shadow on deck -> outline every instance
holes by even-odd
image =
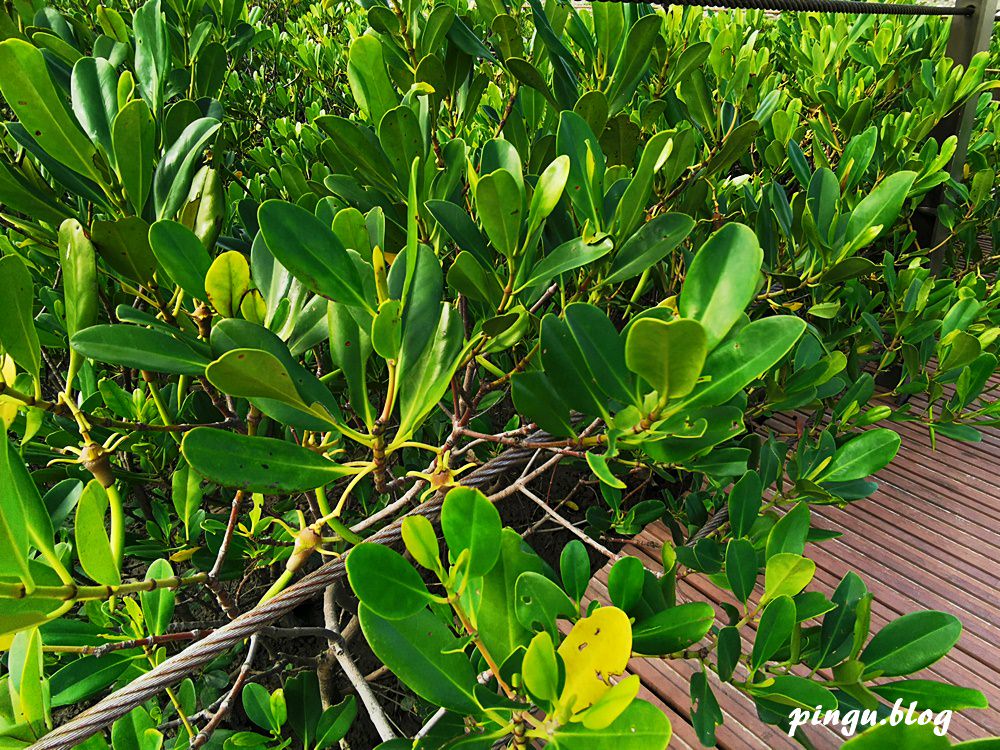
[[[979,444],[940,440],[932,451],[928,431],[916,424],[893,424],[904,440],[897,459],[876,477],[880,487],[874,495],[844,508],[813,506],[815,525],[844,533],[840,538],[811,546],[806,551],[818,565],[812,588],[830,595],[845,572],[856,570],[874,595],[871,633],[902,614],[921,609],[935,609],[955,614],[965,627],[959,643],[946,657],[915,677],[945,681],[983,691],[991,708],[955,713],[948,731],[952,742],[1000,734],[1000,474],[1000,431],[987,431]],[[644,684],[643,697],[664,707],[674,727],[671,748],[701,748],[690,722],[689,679],[698,667],[695,661],[635,660],[632,665]],[[718,747],[728,750],[744,749],[775,750],[801,747],[780,731],[759,721],[752,700],[710,675],[710,681],[726,717],[717,733]],[[678,601],[736,602],[732,596],[698,574],[678,582]],[[659,549],[668,534],[664,526],[650,526],[626,551],[641,558],[651,570],[660,570]],[[811,727],[807,734],[818,750],[838,747],[845,740],[831,728]],[[794,429],[791,420],[771,422],[772,430],[791,433]],[[605,596],[606,567],[598,576],[595,593]]]

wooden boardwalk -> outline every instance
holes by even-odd
[[[840,538],[810,546],[806,553],[818,564],[813,588],[830,595],[847,570],[857,571],[874,595],[871,633],[902,614],[921,609],[936,609],[955,614],[965,627],[960,641],[947,657],[915,676],[981,689],[990,702],[990,709],[955,713],[948,733],[953,742],[1000,734],[1000,474],[1000,430],[989,431],[978,445],[939,439],[933,451],[927,430],[915,424],[892,424],[902,437],[902,446],[896,460],[876,477],[880,487],[873,496],[842,508],[813,506],[814,525],[844,533]],[[674,734],[670,748],[701,748],[689,720],[688,680],[697,668],[695,661],[634,660],[632,667],[644,683],[644,697],[662,706],[671,718]],[[775,750],[801,747],[781,732],[759,721],[752,700],[710,675],[710,681],[726,717],[717,733],[718,747],[728,750]],[[697,574],[678,583],[678,600],[735,601],[731,595]],[[652,526],[626,550],[642,558],[650,569],[659,571],[659,549],[668,532],[663,526]],[[817,749],[838,748],[845,739],[829,728],[812,727],[807,734]],[[793,433],[794,425],[786,417],[770,424],[776,432]],[[606,568],[597,577],[594,594],[604,596]]]

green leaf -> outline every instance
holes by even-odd
[[[33,736],[40,737],[51,725],[49,693],[49,685],[44,676],[43,645],[41,632],[36,628],[16,634],[9,647],[8,668],[10,699],[13,704],[15,723],[31,725],[29,730]]]
[[[116,586],[121,583],[119,563],[112,551],[105,520],[109,506],[109,500],[106,490],[95,478],[87,484],[77,505],[74,529],[75,548],[83,569],[89,577],[100,584]]]
[[[663,20],[657,13],[639,18],[630,28],[623,42],[607,91],[610,112],[615,113],[625,107],[631,100],[640,81],[650,67],[650,53],[656,40],[660,37]]]
[[[363,604],[358,610],[361,628],[376,657],[415,693],[433,705],[444,707],[461,715],[477,715],[481,712],[473,693],[477,681],[474,669],[462,650],[462,643],[441,619],[425,608],[402,620],[389,620],[381,617]]]
[[[146,99],[150,104],[154,112],[159,113],[162,107],[166,79],[170,72],[170,63],[171,51],[166,20],[161,10],[160,0],[148,0],[145,4],[138,8],[133,15],[133,25],[136,51],[135,58],[136,77]]]
[[[741,329],[727,341],[709,354],[701,373],[707,380],[695,389],[686,403],[685,408],[704,407],[725,403],[750,383],[768,371],[788,353],[806,328],[806,322],[793,316],[776,316],[753,321]]]
[[[378,355],[388,360],[398,360],[402,343],[402,305],[400,300],[389,299],[380,304],[376,315],[372,322],[371,337],[372,347]]]
[[[605,313],[595,306],[584,303],[574,303],[567,306],[565,313],[566,322],[579,347],[591,376],[590,381],[596,389],[604,393],[607,397],[627,404],[634,401],[634,380],[625,365],[625,339],[615,328]]]
[[[330,706],[323,711],[316,726],[316,739],[313,747],[317,750],[323,750],[337,743],[346,736],[357,715],[357,699],[352,695],[348,695],[344,700],[334,706]]]
[[[556,638],[557,634],[556,619],[578,616],[578,609],[561,588],[544,575],[536,572],[524,572],[517,579],[515,586],[515,607],[517,619],[526,628],[533,631],[545,630]]]
[[[84,355],[100,362],[145,370],[175,374],[202,375],[210,360],[180,341],[161,331],[132,325],[96,325],[80,331],[71,338],[71,346]]]
[[[111,126],[118,112],[117,87],[117,76],[113,65],[103,58],[83,57],[74,64],[71,79],[72,108],[77,120],[94,145],[100,147],[113,161],[114,155],[111,139]]]
[[[188,432],[182,441],[181,450],[191,467],[203,476],[221,486],[268,494],[292,494],[313,490],[348,474],[352,471],[308,449],[277,439],[243,435],[213,428],[199,427]]]
[[[435,406],[448,389],[453,375],[461,360],[464,341],[463,327],[460,315],[451,305],[442,302],[439,307],[440,315],[436,328],[428,329],[432,332],[430,340],[416,361],[404,371],[401,366],[400,407],[400,425],[394,442],[406,441],[423,419]],[[408,353],[407,340],[410,331],[404,331],[403,358],[406,362]],[[408,322],[404,317],[404,328]]]
[[[671,738],[671,726],[668,718],[660,709],[642,700],[635,700],[611,723],[601,729],[590,729],[583,723],[569,723],[557,730],[552,739],[553,750],[665,750]]]
[[[932,680],[918,679],[910,679],[870,686],[871,690],[892,705],[901,700],[903,706],[909,706],[911,702],[916,702],[919,709],[938,712],[945,711],[957,711],[969,709],[987,709],[989,705],[987,699],[979,690],[957,686]]]
[[[775,523],[768,534],[765,559],[769,560],[776,554],[782,553],[803,554],[810,527],[811,515],[807,502],[798,503]]]
[[[515,588],[518,577],[525,572],[541,573],[545,567],[543,562],[515,531],[504,527],[501,537],[501,552],[496,564],[482,579],[480,600],[477,615],[477,624],[481,639],[498,662],[503,663],[517,648],[526,646],[531,638],[531,630],[522,625],[517,616],[515,605]]]
[[[498,511],[479,489],[464,487],[454,487],[445,497],[441,511],[441,525],[452,561],[456,560],[462,551],[469,550],[466,566],[467,575],[474,577],[482,576],[494,567],[500,553],[502,524]]]
[[[591,470],[600,481],[609,486],[618,489],[625,489],[627,486],[624,482],[614,475],[609,467],[605,456],[589,451],[585,454],[587,463]]]
[[[819,712],[831,711],[837,707],[838,703],[836,696],[828,689],[812,680],[794,675],[777,675],[758,685],[754,685],[749,691],[754,696],[785,706]]]
[[[154,166],[156,127],[153,116],[146,102],[140,99],[134,99],[123,106],[115,117],[112,126],[112,147],[115,157],[117,170],[126,194],[134,211],[138,215],[142,213],[152,186]]]
[[[512,400],[518,412],[527,416],[541,428],[551,434],[560,436],[574,434],[570,418],[570,408],[565,402],[547,376],[541,372],[528,372],[515,375],[512,379]]]
[[[591,577],[591,567],[588,553],[582,542],[574,538],[565,545],[560,555],[560,572],[563,587],[568,595],[575,601],[580,602],[587,590]]]
[[[622,558],[613,564],[608,574],[607,584],[609,598],[613,604],[627,613],[631,613],[633,608],[638,604],[642,596],[645,576],[645,569],[642,563],[638,558],[629,556]]]
[[[706,355],[706,329],[695,320],[681,319],[668,322],[648,317],[636,320],[629,328],[625,348],[625,358],[628,369],[640,376],[655,389],[664,403],[667,399],[684,397],[692,391],[702,371]]]
[[[645,145],[638,165],[617,206],[612,224],[612,234],[620,240],[632,237],[633,232],[642,218],[647,205],[653,184],[653,179],[673,151],[673,133],[669,131],[661,131],[650,138]],[[659,258],[649,264],[658,262]]]
[[[957,643],[962,632],[962,623],[951,614],[931,610],[910,613],[893,620],[881,629],[871,640],[860,656],[861,661],[865,664],[864,678],[877,675],[888,676],[899,676],[911,674],[927,667],[939,660]]]
[[[739,630],[736,626],[727,626],[719,630],[716,652],[717,656],[717,670],[720,680],[727,682],[731,680],[742,655],[742,643]]]
[[[493,271],[485,267],[472,253],[463,250],[456,257],[449,268],[447,276],[448,284],[462,294],[472,299],[487,304],[490,308],[495,309],[499,306],[502,298],[502,287]]]
[[[213,265],[212,261],[198,236],[187,227],[175,221],[163,220],[155,223],[149,229],[148,238],[153,253],[160,267],[171,281],[180,287],[189,297],[199,300],[209,299],[206,289],[206,276]]]
[[[644,224],[625,241],[612,260],[610,273],[603,281],[603,285],[613,285],[618,284],[642,273],[661,261],[670,253],[689,235],[695,224],[691,217],[680,213],[665,213]],[[627,194],[622,199],[623,203],[628,198]]]
[[[796,623],[796,610],[794,602],[789,596],[779,595],[766,606],[761,617],[754,642],[749,664],[751,670],[756,671],[790,640]]]
[[[258,683],[250,682],[245,685],[242,692],[242,703],[248,718],[260,728],[270,731],[280,731],[280,726],[272,710],[271,695],[263,686]]]
[[[346,565],[349,582],[364,606],[380,616],[392,620],[399,620],[410,617],[424,608],[432,599],[417,571],[397,552],[381,544],[364,543],[355,546],[347,557]]]
[[[95,248],[88,238],[82,225],[74,219],[67,219],[60,225],[58,237],[60,264],[63,274],[65,314],[67,333],[71,336],[77,332],[96,323],[98,312],[98,299],[97,276]]]
[[[681,316],[701,321],[706,330],[708,351],[712,351],[719,344],[739,318],[752,299],[758,284],[763,252],[753,231],[745,225],[730,222],[713,234],[700,248],[690,265],[680,294],[679,309]]]
[[[521,672],[525,687],[538,701],[553,701],[558,698],[560,689],[559,666],[552,638],[549,633],[544,631],[536,634],[530,643],[522,661]]]
[[[4,289],[5,307],[0,317],[0,346],[25,370],[37,381],[39,377],[41,357],[40,346],[33,318],[34,288],[30,272],[21,258],[15,255],[7,255],[0,258],[0,289]]]
[[[551,162],[539,177],[532,196],[528,216],[526,236],[531,237],[555,208],[563,194],[569,173],[569,159],[565,156],[559,156]]]
[[[52,534],[51,521],[37,490],[20,456],[9,441],[5,428],[0,433],[0,473],[5,479],[0,485],[0,574],[13,577],[23,582],[29,590],[33,587],[33,577],[28,556],[31,544],[47,550],[52,550]]]
[[[602,188],[605,170],[605,158],[597,139],[584,119],[574,112],[564,110],[560,115],[556,138],[556,151],[561,155],[567,155],[570,160],[570,169],[566,189],[581,222],[588,219],[594,232],[599,232],[603,227],[603,195]]]
[[[196,515],[200,509],[203,496],[200,477],[192,471],[182,456],[177,464],[171,479],[171,496],[172,504],[185,529],[185,539],[190,541],[192,537],[192,530],[199,531],[194,526]]]
[[[401,532],[405,547],[416,562],[425,568],[436,571],[441,569],[440,554],[438,539],[431,522],[426,516],[418,515],[412,515],[404,518],[401,525]]]
[[[375,313],[366,299],[357,267],[344,247],[330,229],[313,214],[297,205],[277,200],[263,202],[258,211],[260,229],[269,250],[284,267],[311,290],[325,297],[350,306],[365,309],[371,314]]]
[[[705,602],[689,602],[669,608],[636,622],[632,629],[633,649],[635,653],[649,655],[666,655],[680,652],[702,639],[710,631],[715,619],[715,612],[712,606]]]
[[[499,169],[491,173],[482,176],[475,188],[476,211],[485,232],[498,251],[508,259],[519,252],[523,210],[521,188],[511,173],[504,169]]]
[[[100,692],[118,680],[136,657],[126,653],[110,653],[101,657],[95,656],[88,656],[70,662],[55,672],[49,680],[53,707],[58,707],[76,704]]]
[[[753,524],[757,518],[761,507],[763,490],[761,478],[756,471],[749,471],[735,483],[730,491],[728,501],[730,524],[734,538],[748,535]]]
[[[130,280],[145,285],[150,284],[157,269],[156,260],[150,247],[148,238],[149,226],[144,220],[138,217],[128,217],[113,221],[95,221],[91,228],[91,240],[104,261],[120,274]]]
[[[891,228],[897,219],[917,174],[911,171],[900,171],[889,175],[867,196],[854,208],[848,220],[843,249],[840,254],[840,258],[846,257]]]
[[[901,441],[899,434],[889,428],[877,428],[863,433],[853,438],[838,448],[831,461],[815,480],[819,482],[840,482],[862,479],[878,471],[890,463],[898,451]]]
[[[850,739],[841,746],[841,750],[882,750],[890,746],[894,750],[948,750],[954,746],[963,750],[996,750],[992,740],[962,742],[953,746],[948,738],[936,733],[936,729],[933,725],[903,724],[894,725],[888,723],[877,725]],[[980,746],[979,742],[986,743]]]
[[[0,43],[0,91],[24,128],[41,148],[64,166],[85,177],[100,182],[101,176],[96,164],[98,156],[94,146],[73,120],[61,94],[56,89],[50,77],[45,58],[39,49],[22,39],[10,38]]]
[[[191,122],[170,146],[158,163],[153,178],[153,197],[156,210],[156,219],[173,219],[182,207],[189,191],[192,179],[203,159],[203,152],[222,124],[214,118],[204,117]]]
[[[745,604],[753,590],[758,573],[757,554],[752,543],[746,539],[732,539],[727,546],[725,568],[727,579],[734,594],[741,603]]]
[[[163,587],[150,591],[140,592],[140,600],[147,632],[152,635],[162,635],[168,631],[173,616],[177,593],[168,587]],[[174,572],[168,561],[162,558],[155,560],[148,568],[145,577],[145,581],[166,579],[174,577]]]
[[[328,388],[292,356],[287,346],[277,335],[260,325],[243,320],[232,318],[217,322],[213,327],[210,340],[213,352],[220,355],[238,349],[261,350],[275,358],[289,375],[299,399],[297,404],[289,405],[283,401],[264,398],[253,398],[252,402],[264,413],[281,423],[312,430],[328,430],[331,424],[336,426],[339,422],[340,412],[337,400]],[[351,342],[349,338],[345,342],[350,349]],[[240,362],[230,362],[234,366],[238,366]]]
[[[815,573],[816,565],[814,561],[797,554],[783,552],[776,554],[768,559],[765,570],[765,590],[761,601],[765,602],[780,596],[794,596],[804,589],[812,580]]]
[[[528,279],[520,285],[517,291],[529,288],[537,284],[550,281],[564,272],[590,264],[608,254],[611,250],[613,245],[610,239],[606,237],[595,243],[589,243],[582,238],[576,238],[563,243],[553,250],[534,266]]]
[[[381,43],[374,34],[365,34],[354,40],[349,49],[347,70],[350,87],[358,106],[374,125],[378,125],[386,113],[399,104],[399,98],[387,75]]]
[[[588,730],[603,730],[622,714],[635,699],[642,685],[638,675],[633,674],[621,679],[602,695],[583,715],[582,722]]]
[[[208,301],[222,317],[235,317],[239,311],[242,300],[250,289],[250,271],[248,262],[241,252],[227,251],[216,257],[204,277],[204,286]]]

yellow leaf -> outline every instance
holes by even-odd
[[[566,681],[559,703],[576,713],[595,703],[611,686],[611,678],[624,672],[632,650],[632,633],[629,618],[622,610],[614,607],[601,607],[590,616],[577,621],[558,649],[566,668]]]
[[[169,559],[173,562],[183,562],[188,560],[202,548],[198,547],[183,549],[170,555]]]
[[[220,255],[214,260],[205,277],[205,286],[209,301],[218,313],[224,317],[233,317],[239,309],[244,296],[249,289],[250,279],[249,266],[244,256],[236,251],[228,251]]]

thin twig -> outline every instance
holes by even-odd
[[[518,482],[514,484],[519,491],[538,505],[558,524],[579,538],[582,542],[614,561],[621,559],[620,555],[611,551],[583,532],[550,507],[544,500]]]
[[[328,655],[333,657],[339,664],[345,675],[355,688],[362,703],[365,707],[375,728],[383,742],[396,739],[397,735],[391,726],[372,689],[344,646],[342,638],[329,639]],[[324,616],[326,628],[339,634],[339,627],[336,611],[336,584],[332,584],[324,591]]]
[[[247,654],[230,689],[214,714],[202,730],[195,736],[190,745],[190,750],[196,750],[207,742],[231,709],[233,701],[240,692],[249,677],[251,667],[257,651],[259,641],[256,634],[250,637]]]

